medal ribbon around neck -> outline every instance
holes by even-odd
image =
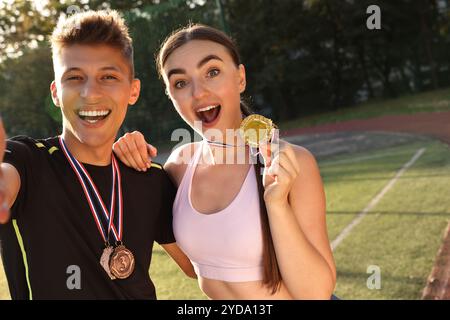
[[[112,155],[112,171],[113,181],[112,185],[110,211],[108,211],[92,179],[87,171],[84,167],[69,151],[62,137],[60,135],[59,141],[64,154],[66,157],[77,177],[82,187],[98,229],[106,245],[109,243],[109,237],[111,230],[116,241],[116,242],[120,242],[122,238],[123,212],[123,207],[121,181],[120,171],[114,155]],[[116,184],[117,184],[118,202],[118,231],[113,222],[114,221]],[[103,226],[102,219],[102,215],[98,213],[94,200],[100,205],[105,220],[108,227],[106,231]],[[116,175],[118,181],[116,182]]]

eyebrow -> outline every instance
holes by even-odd
[[[197,64],[197,68],[201,68],[202,66],[211,60],[219,60],[223,62],[223,60],[219,57],[215,55],[211,54],[212,55],[209,55],[204,58]]]
[[[73,67],[69,68],[63,72],[63,76],[64,75],[70,72],[75,71],[81,71],[81,68],[76,67]]]
[[[99,69],[102,71],[114,71],[121,72],[121,69],[119,67],[113,66],[106,66]],[[72,67],[64,71],[63,75],[64,75],[68,73],[74,71],[78,71],[76,72],[82,71],[82,69],[78,67]]]
[[[204,65],[211,60],[218,60],[223,62],[223,60],[219,57],[216,55],[212,54],[205,57],[201,60],[199,62],[197,65],[197,68],[201,68]],[[171,69],[168,73],[167,79],[168,78],[169,80],[171,76],[175,74],[184,74],[186,73],[185,69],[179,68],[174,68],[176,69]]]
[[[106,66],[104,67],[103,67],[99,70],[104,71],[114,71],[121,72],[122,70],[121,68],[114,66]]]

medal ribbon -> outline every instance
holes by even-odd
[[[76,175],[82,187],[98,229],[105,243],[109,243],[109,234],[112,232],[116,242],[121,241],[122,237],[123,215],[123,207],[121,181],[120,171],[116,159],[112,153],[112,175],[113,179],[111,197],[110,210],[108,211],[97,189],[95,184],[87,171],[84,167],[70,152],[67,148],[64,141],[60,135],[59,141],[64,154]],[[117,176],[118,210],[118,231],[114,224],[115,200],[116,178]],[[100,205],[103,214],[108,226],[106,231],[101,221],[102,215],[98,213],[94,200]]]

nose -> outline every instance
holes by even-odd
[[[197,82],[193,82],[192,89],[192,94],[195,99],[199,100],[201,99],[208,94],[208,90],[205,84],[201,81],[195,81]]]
[[[81,98],[85,99],[88,101],[95,101],[102,96],[101,90],[100,86],[95,79],[88,79],[84,84],[81,90],[80,94]]]

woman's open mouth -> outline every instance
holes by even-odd
[[[197,116],[199,117],[203,124],[212,124],[218,117],[220,113],[221,107],[220,105],[212,105],[200,109],[196,111]]]
[[[78,113],[79,118],[91,124],[95,124],[99,121],[104,120],[111,112],[111,110],[101,110],[91,111],[83,110],[79,110]]]

